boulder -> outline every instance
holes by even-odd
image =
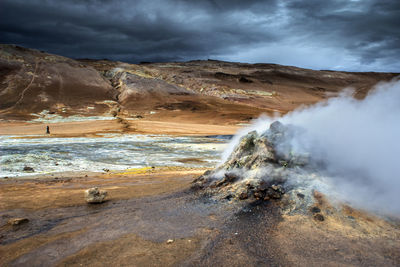
[[[104,202],[107,195],[107,192],[104,190],[100,190],[96,187],[92,188],[91,188],[85,191],[85,198],[86,202],[91,204],[102,203]]]

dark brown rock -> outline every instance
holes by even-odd
[[[241,194],[240,192],[239,199],[242,200],[249,198],[248,197],[248,193],[246,192],[242,192]]]
[[[315,206],[311,208],[311,212],[313,213],[317,213],[321,212],[320,208]]]
[[[13,218],[9,220],[8,219],[8,224],[14,226],[15,226],[27,223],[29,222],[29,219],[25,218]]]
[[[324,221],[325,219],[323,215],[319,213],[318,213],[314,215],[314,219],[318,221]]]
[[[26,166],[23,168],[24,173],[25,172],[34,172],[34,169],[32,167]]]

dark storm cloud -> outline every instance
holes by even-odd
[[[131,62],[148,61],[168,61],[213,58],[227,60],[249,62],[270,62],[316,68],[357,70],[400,71],[400,18],[400,1],[371,0],[361,1],[321,1],[317,0],[299,1],[253,0],[249,1],[235,0],[202,0],[198,1],[182,0],[135,1],[121,0],[75,0],[67,1],[45,0],[1,0],[0,5],[0,43],[13,43],[71,57],[108,58]]]

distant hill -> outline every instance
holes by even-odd
[[[318,71],[273,64],[253,64],[233,63],[213,60],[203,61],[192,61],[181,63],[159,63],[131,64],[106,60],[93,60],[87,59],[75,60],[13,45],[0,45],[0,119],[32,119],[32,113],[39,113],[44,110],[61,116],[78,115],[88,116],[97,115],[107,115],[127,117],[136,117],[153,116],[159,119],[177,119],[231,123],[249,120],[263,113],[271,113],[275,112],[286,113],[301,105],[308,105],[336,95],[344,88],[351,87],[355,89],[355,97],[362,98],[378,81],[388,81],[399,75],[398,73],[365,73],[326,71]]]

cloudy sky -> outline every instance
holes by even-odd
[[[355,71],[381,71],[400,72],[400,0],[290,0],[286,1],[268,0],[90,0],[0,0],[0,43],[11,43],[75,58],[105,58],[136,63],[142,61],[178,61],[210,58],[230,61],[275,63],[317,69],[333,69]]]

